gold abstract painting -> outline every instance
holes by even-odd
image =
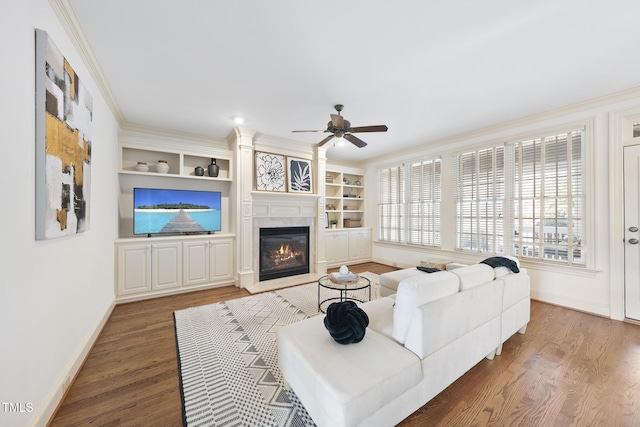
[[[91,181],[91,152],[93,99],[70,64],[43,30],[36,30],[36,239],[44,240],[77,234],[88,230],[89,222],[89,208]]]

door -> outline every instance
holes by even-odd
[[[624,147],[624,188],[625,222],[625,298],[625,317],[632,319],[640,320],[640,214],[640,145]]]

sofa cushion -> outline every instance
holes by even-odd
[[[450,270],[450,272],[458,276],[460,281],[460,291],[463,291],[493,280],[495,276],[493,268],[485,264],[474,264],[476,265],[471,265],[461,268]]]
[[[396,293],[399,283],[404,280],[411,277],[423,275],[426,274],[414,268],[408,268],[390,272],[384,273],[380,275],[380,295],[384,297],[391,295]]]
[[[366,312],[370,321],[368,328],[384,335],[390,339],[393,339],[393,316],[396,294],[392,295],[392,296],[379,298],[360,305],[360,308]]]
[[[420,273],[420,275],[409,278],[400,282],[396,296],[396,301],[394,310],[393,333],[393,337],[399,342],[404,345],[414,311],[419,306],[455,293],[459,290],[459,277],[451,272],[443,271],[429,274]]]
[[[281,371],[288,382],[317,425],[332,425],[347,426],[355,425],[417,384],[422,380],[422,370],[419,358],[402,346],[373,330],[368,330],[365,337],[360,343],[344,346],[335,342],[324,330],[322,316],[314,317],[282,327],[277,333],[278,355],[278,363]]]

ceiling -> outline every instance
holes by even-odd
[[[447,137],[623,90],[640,86],[640,57],[638,53],[640,3],[636,0],[553,0],[417,1],[325,0],[321,2],[286,0],[257,1],[159,0],[117,0],[101,1],[69,0],[113,97],[127,123],[222,139],[236,126],[231,118],[238,115],[248,118],[245,127],[265,135],[312,144],[327,136],[321,133],[290,133],[295,129],[325,129],[336,104],[345,104],[342,115],[355,126],[386,124],[389,132],[356,134],[370,145],[360,149],[350,144],[328,148],[329,159],[362,160],[429,143]]]

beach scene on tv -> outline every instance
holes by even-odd
[[[201,233],[221,230],[221,213],[220,209],[221,199],[221,192],[182,190],[154,189],[134,188],[134,234]]]

